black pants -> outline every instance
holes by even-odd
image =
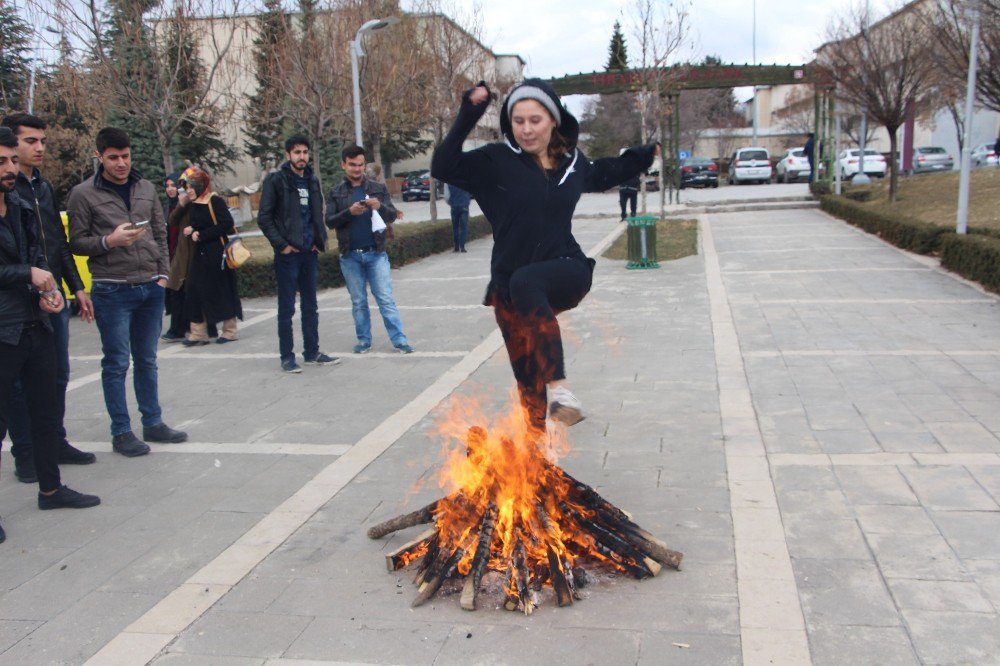
[[[509,283],[509,301],[499,298],[494,301],[495,317],[503,336],[518,388],[520,399],[530,426],[540,432],[544,431],[547,406],[546,384],[565,378],[563,351],[557,314],[575,307],[589,292],[592,282],[592,263],[572,258],[561,258],[528,265],[514,272]]]
[[[38,323],[26,326],[17,345],[0,343],[0,404],[11,404],[15,379],[20,379],[30,418],[34,459],[41,492],[55,491],[61,485],[58,465],[59,429],[58,400],[56,382],[57,368],[53,334]]]
[[[619,193],[621,213],[621,217],[623,220],[626,216],[626,203],[630,204],[631,217],[636,217],[637,200],[638,190],[632,190],[620,189]]]

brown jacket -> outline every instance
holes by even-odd
[[[189,236],[183,234],[184,227],[188,226],[188,212],[189,202],[176,206],[169,216],[167,223],[169,227],[176,227],[178,231],[175,252],[170,264],[170,273],[166,287],[174,291],[182,291],[189,271],[194,250],[194,243]]]
[[[93,178],[83,182],[73,188],[67,200],[69,223],[70,249],[76,254],[89,257],[88,266],[94,280],[138,284],[169,276],[169,266],[166,229],[162,208],[153,185],[133,169],[129,177],[131,207],[127,209],[121,197],[109,187],[100,168]],[[124,222],[136,222],[149,219],[149,230],[141,235],[132,246],[108,248],[103,239]]]

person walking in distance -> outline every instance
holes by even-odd
[[[31,205],[21,200],[15,190],[18,171],[17,138],[9,128],[0,125],[0,404],[9,405],[13,397],[15,381],[20,381],[28,413],[33,441],[32,449],[39,486],[37,501],[39,509],[84,508],[98,505],[101,500],[97,496],[81,494],[62,484],[58,465],[59,435],[59,418],[54,407],[57,402],[57,357],[50,315],[58,315],[65,306],[63,296],[49,270],[40,240],[41,230],[33,214]],[[0,527],[0,543],[7,538]]]
[[[808,183],[813,183],[815,179],[815,137],[814,133],[809,133],[806,141],[803,150],[808,162],[810,170]]]
[[[454,252],[466,252],[465,245],[467,238],[469,218],[469,208],[471,200],[469,193],[456,186],[446,185],[446,198],[450,208],[453,233]]]
[[[78,305],[80,317],[87,322],[93,322],[93,307],[67,243],[66,232],[57,206],[53,188],[40,172],[46,155],[47,124],[39,117],[18,112],[3,118],[2,125],[11,129],[17,139],[18,172],[15,188],[22,202],[31,208],[39,228],[39,242],[58,290],[66,282]],[[60,313],[48,315],[53,331],[57,357],[57,400],[54,407],[58,420],[59,464],[93,464],[97,459],[93,453],[81,451],[69,444],[64,424],[66,391],[70,372],[69,345],[69,325],[72,312],[66,303]],[[0,404],[0,412],[9,425],[12,443],[11,452],[15,460],[15,476],[22,482],[37,483],[32,452],[32,440],[27,407],[18,381],[11,404]]]
[[[285,141],[286,160],[278,170],[268,175],[263,184],[258,213],[258,225],[274,249],[274,267],[278,289],[278,309],[277,322],[281,370],[293,374],[303,371],[296,361],[293,343],[292,320],[295,310],[295,296],[299,295],[303,344],[303,358],[306,365],[331,365],[341,362],[337,358],[319,351],[317,289],[318,273],[318,253],[326,250],[327,233],[323,223],[323,198],[319,183],[309,164],[310,144],[305,136],[295,135]]]
[[[640,184],[640,177],[638,173],[635,176],[625,181],[619,185],[619,199],[621,214],[621,221],[625,221],[626,216],[627,204],[630,208],[630,215],[635,218],[636,214],[638,194]]]
[[[162,209],[154,186],[132,167],[130,139],[126,131],[107,126],[96,134],[96,153],[99,163],[96,175],[72,188],[67,203],[70,231],[70,247],[77,254],[89,257],[95,318],[102,342],[102,383],[105,403],[110,416],[113,450],[127,457],[146,455],[150,449],[145,442],[176,443],[185,441],[188,434],[171,428],[163,422],[158,390],[157,344],[162,328],[165,286],[168,273],[167,235]],[[130,356],[134,364],[133,382],[143,427],[141,441],[132,431],[125,389]]]
[[[370,285],[391,342],[397,351],[408,354],[414,351],[402,329],[402,323],[392,292],[391,267],[386,249],[387,243],[392,237],[392,225],[397,216],[386,186],[365,177],[365,150],[361,147],[351,144],[342,150],[342,166],[346,177],[328,192],[326,225],[336,231],[340,255],[340,266],[352,303],[352,311],[357,341],[353,349],[357,355],[370,351],[372,342],[370,313],[368,303],[368,285]]]
[[[595,261],[585,255],[572,234],[572,216],[582,193],[605,191],[647,170],[660,150],[657,144],[628,149],[617,157],[591,161],[576,147],[580,126],[549,85],[538,79],[527,79],[512,90],[500,109],[500,127],[505,142],[491,144],[463,153],[463,142],[486,111],[492,95],[484,82],[463,94],[457,118],[443,142],[434,151],[431,170],[435,178],[470,191],[493,228],[494,243],[485,304],[492,306],[506,345],[528,426],[539,440],[544,436],[547,411],[553,420],[572,426],[584,418],[581,402],[567,389],[560,329],[556,314],[576,307],[590,290]]]

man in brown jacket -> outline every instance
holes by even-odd
[[[77,254],[89,257],[88,265],[93,281],[91,295],[103,349],[102,380],[105,401],[111,420],[112,443],[115,451],[129,457],[140,456],[149,452],[149,446],[133,434],[126,400],[125,381],[131,355],[134,365],[134,386],[143,426],[143,440],[171,443],[186,441],[187,434],[170,428],[163,422],[158,398],[157,343],[161,331],[164,306],[164,289],[169,272],[166,228],[162,209],[153,185],[131,166],[130,140],[127,133],[118,128],[104,128],[97,133],[96,146],[100,166],[94,177],[74,187],[67,201],[71,249]]]

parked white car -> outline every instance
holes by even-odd
[[[971,154],[971,159],[972,165],[976,167],[983,166],[998,166],[998,156],[994,153],[995,142],[981,144],[974,149]]]
[[[799,179],[808,180],[810,172],[809,162],[805,154],[804,148],[793,148],[785,151],[785,152],[775,165],[775,178],[778,182],[785,183],[792,182]]]
[[[760,147],[748,147],[739,149],[730,157],[728,183],[732,185],[748,182],[770,183],[772,174],[772,167],[767,149]]]
[[[860,149],[845,149],[838,155],[838,166],[842,179],[852,179],[859,171]],[[885,178],[886,173],[886,160],[879,152],[873,149],[865,149],[864,170],[865,174],[871,177]]]

